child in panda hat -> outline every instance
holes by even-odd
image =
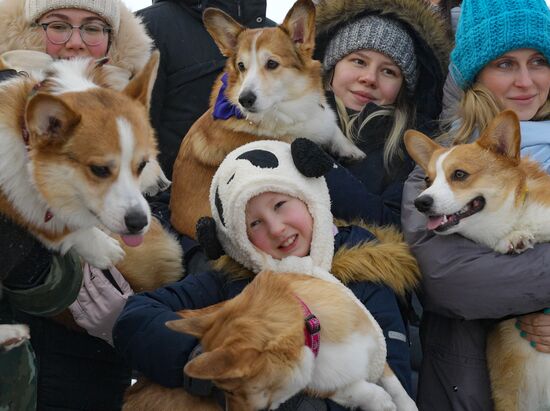
[[[370,231],[358,226],[334,227],[332,219],[328,189],[323,175],[333,167],[333,161],[310,140],[298,139],[292,145],[275,141],[258,141],[242,146],[229,154],[220,166],[212,181],[210,200],[213,217],[200,219],[197,229],[197,235],[208,256],[217,260],[212,271],[186,277],[180,281],[152,292],[137,294],[129,299],[113,330],[114,344],[132,367],[159,384],[170,387],[184,386],[193,394],[207,393],[212,384],[189,379],[181,371],[199,344],[194,337],[172,331],[165,326],[166,321],[179,319],[175,311],[206,307],[231,298],[240,293],[260,270],[267,268],[277,271],[297,271],[319,276],[333,275],[345,284],[374,317],[383,331],[387,348],[387,361],[406,390],[411,393],[411,371],[406,329],[398,307],[396,294],[402,294],[416,284],[418,272],[414,259],[396,233],[377,230],[379,241]],[[307,396],[292,400],[280,409],[299,410],[298,402],[307,402]],[[344,409],[329,400],[324,400],[329,411]],[[274,225],[273,232],[288,230],[280,237],[269,233],[268,225]]]

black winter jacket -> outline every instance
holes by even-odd
[[[153,126],[157,133],[160,152],[159,160],[163,169],[168,176],[172,176],[172,168],[182,140],[193,123],[207,110],[211,89],[215,79],[224,67],[225,59],[202,23],[202,11],[208,7],[220,8],[246,27],[256,28],[266,25],[266,0],[155,0],[153,5],[136,12],[142,18],[161,55],[160,65],[153,91],[150,114]]]
[[[387,169],[384,165],[383,156],[386,139],[392,127],[393,117],[389,116],[381,116],[373,119],[361,130],[360,140],[356,144],[367,156],[364,160],[345,164],[341,167],[332,170],[326,177],[332,202],[332,212],[336,217],[349,220],[359,217],[370,223],[383,225],[389,223],[400,227],[400,213],[403,185],[413,167],[414,163],[403,148],[403,159],[394,159]],[[362,112],[359,117],[358,122],[373,112],[381,108],[371,102]],[[329,97],[329,102],[335,101]]]

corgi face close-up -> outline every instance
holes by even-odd
[[[228,75],[228,85],[226,96],[250,119],[261,118],[262,113],[279,108],[289,101],[294,101],[321,89],[321,66],[319,62],[312,59],[314,40],[314,23],[315,13],[313,5],[308,1],[298,1],[288,14],[280,27],[257,29],[245,29],[224,13],[217,10],[210,10],[205,15],[205,24],[224,55],[228,57],[226,68]]]
[[[498,225],[498,221],[508,221],[521,194],[516,191],[521,179],[521,173],[518,168],[519,160],[519,125],[515,128],[505,120],[497,118],[497,122],[490,126],[476,143],[460,145],[445,149],[417,131],[408,131],[404,141],[411,157],[425,170],[427,187],[415,200],[415,207],[428,217],[427,228],[441,234],[449,234],[482,227],[490,229]]]
[[[38,188],[51,208],[53,214],[60,213],[71,222],[71,218],[75,219],[74,225],[82,224],[82,220],[104,225],[111,231],[122,234],[136,234],[146,230],[150,220],[150,213],[147,203],[141,194],[139,182],[140,175],[147,162],[156,157],[156,146],[151,127],[146,120],[147,114],[144,107],[137,106],[131,100],[109,90],[100,88],[87,92],[85,96],[68,93],[60,97],[41,96],[29,106],[29,127],[38,140],[31,153],[34,180]],[[43,121],[56,122],[60,135],[57,141],[38,133]],[[45,126],[53,130],[56,124]]]
[[[25,109],[25,122],[29,135],[29,168],[34,184],[48,205],[52,214],[63,219],[69,228],[101,225],[110,231],[122,235],[125,242],[129,245],[147,230],[151,218],[149,207],[142,194],[141,175],[148,162],[156,162],[157,149],[153,131],[148,120],[149,93],[156,71],[158,56],[154,55],[144,69],[120,92],[97,86],[88,79],[94,69],[87,60],[54,63],[47,78],[36,93],[29,100]],[[72,76],[63,76],[68,68]]]

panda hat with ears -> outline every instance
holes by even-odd
[[[292,268],[258,249],[248,240],[245,217],[246,205],[250,199],[264,192],[277,192],[298,198],[304,202],[313,218],[313,232],[310,253],[311,265],[330,271],[334,252],[333,219],[330,209],[330,200],[328,188],[323,175],[335,166],[331,158],[318,146],[309,140],[301,138],[290,144],[284,142],[268,140],[253,142],[242,146],[228,154],[219,167],[213,178],[210,190],[210,201],[213,217],[202,217],[197,224],[197,237],[210,259],[215,259],[226,253],[235,260],[256,273],[264,269],[271,269],[277,271],[288,271]]]

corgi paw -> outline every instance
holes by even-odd
[[[388,393],[384,391],[380,391],[375,393],[370,399],[368,407],[362,405],[361,409],[371,411],[397,411],[397,408],[391,397]]]
[[[535,240],[534,236],[530,233],[522,231],[514,231],[507,236],[499,242],[495,248],[496,251],[505,254],[519,254],[534,246]]]
[[[333,146],[334,152],[338,157],[343,159],[347,161],[358,161],[363,159],[367,156],[362,150],[357,147],[352,143],[346,141],[345,145],[338,147]]]
[[[95,227],[88,230],[84,230],[76,234],[73,247],[76,252],[87,262],[91,265],[100,269],[104,269],[114,265],[123,259],[125,253],[118,241]]]
[[[30,339],[29,329],[27,325],[19,324],[0,324],[0,351],[7,351],[12,349],[22,344],[26,341]]]

